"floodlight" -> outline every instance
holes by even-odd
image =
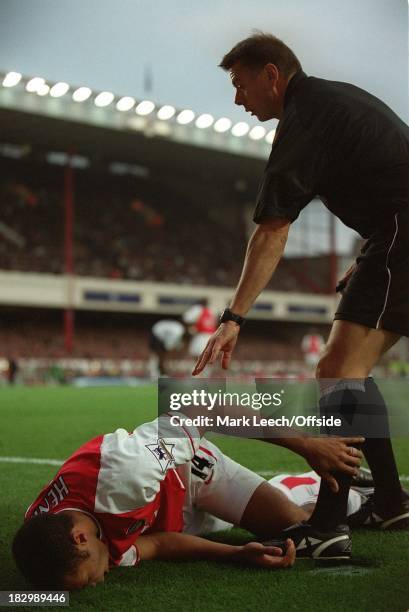
[[[27,82],[26,86],[26,90],[31,93],[35,93],[41,86],[45,84],[45,79],[40,77],[34,77]]]
[[[265,137],[266,142],[267,142],[270,144],[272,144],[275,136],[276,130],[274,129],[267,133],[267,134]]]
[[[155,106],[153,102],[148,100],[144,100],[139,103],[136,108],[135,111],[138,115],[142,115],[142,116],[150,114],[153,110],[154,110]]]
[[[92,92],[90,88],[86,87],[81,87],[74,91],[74,92],[72,97],[75,102],[81,102],[85,101],[91,96]]]
[[[185,125],[194,120],[195,114],[192,110],[186,109],[181,111],[178,115],[176,119],[179,124],[184,125]]]
[[[234,136],[239,137],[244,136],[249,130],[249,125],[245,122],[237,122],[233,127],[231,131]]]
[[[117,110],[124,112],[132,109],[135,103],[135,99],[132,97],[128,96],[124,96],[119,100],[118,101],[116,105]]]
[[[50,86],[45,83],[44,83],[38,87],[36,93],[40,96],[44,96],[48,94],[50,90]]]
[[[214,120],[213,116],[209,114],[205,113],[204,113],[197,118],[195,124],[197,128],[204,129],[209,127],[213,124]]]
[[[68,83],[62,82],[58,82],[51,87],[50,92],[50,96],[56,98],[64,96],[68,91],[69,87]]]
[[[265,135],[266,134],[266,130],[263,126],[257,125],[252,128],[249,133],[249,137],[254,140],[258,140],[262,139]]]
[[[5,87],[13,87],[17,85],[20,81],[22,77],[21,73],[15,72],[10,72],[8,73],[7,73],[3,80],[2,85]]]
[[[169,119],[173,117],[176,111],[174,107],[170,105],[163,105],[159,110],[157,114],[157,117],[161,120],[165,120]]]
[[[105,107],[111,104],[115,97],[113,93],[108,91],[103,91],[97,95],[94,101],[94,104],[98,107]]]
[[[215,131],[221,133],[225,132],[231,128],[232,122],[230,119],[224,117],[219,119],[218,119],[214,125],[214,127]]]

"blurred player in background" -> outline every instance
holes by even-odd
[[[152,353],[148,365],[149,374],[151,379],[156,379],[161,376],[168,376],[168,371],[166,365],[166,359],[174,352],[181,350],[185,333],[185,328],[183,324],[178,321],[171,319],[164,319],[156,322],[152,327],[151,332],[149,346]]]
[[[165,414],[154,421],[140,426],[130,433],[123,429],[94,438],[77,450],[62,466],[54,478],[47,484],[27,510],[24,523],[13,540],[13,554],[19,568],[31,584],[41,589],[76,589],[102,582],[111,567],[137,565],[141,560],[160,559],[165,560],[198,559],[246,562],[260,567],[275,568],[292,566],[295,558],[295,548],[290,539],[279,544],[287,551],[258,543],[236,546],[209,541],[196,536],[238,525],[250,531],[260,538],[270,537],[295,521],[308,520],[318,489],[317,474],[302,475],[300,480],[286,475],[270,484],[265,479],[230,459],[213,444],[203,438],[206,428],[190,426],[183,419],[180,425],[171,425],[171,414]],[[310,438],[310,461],[327,470],[335,465],[342,465],[345,470],[356,473],[360,454],[358,450],[354,458],[348,455],[345,440],[327,440]],[[348,539],[337,536],[328,540],[298,545],[297,556],[313,557],[317,546],[326,551],[319,556],[348,555]],[[356,512],[360,505],[360,496],[354,493],[351,497],[350,512]],[[186,408],[179,418],[194,417],[196,409]],[[331,454],[330,463],[324,458]]]
[[[362,510],[362,521],[378,523],[386,529],[409,528],[409,502],[403,494],[390,438],[387,410],[384,400],[370,373],[375,364],[402,336],[409,336],[409,128],[390,108],[369,93],[353,85],[306,76],[294,52],[274,36],[260,33],[238,43],[222,60],[220,67],[229,72],[235,92],[235,103],[262,121],[279,118],[271,153],[260,185],[254,217],[258,225],[249,241],[241,277],[230,307],[222,315],[220,325],[196,364],[193,374],[198,374],[221,353],[223,367],[228,369],[244,316],[270,280],[284,251],[290,226],[313,197],[320,197],[328,209],[367,240],[355,264],[342,283],[344,289],[326,347],[317,368],[321,394],[320,408],[322,413],[348,414],[349,431],[366,435],[363,450],[375,481],[375,496]],[[296,542],[319,532],[336,529],[345,523],[347,502],[351,479],[348,475],[335,474],[341,488],[336,494],[323,482],[315,511],[308,525],[295,526],[287,532]],[[362,415],[358,432],[353,430],[357,415]],[[327,429],[326,434],[333,434],[337,430]]]
[[[304,360],[309,369],[313,368],[314,370],[318,364],[324,345],[324,341],[323,337],[314,330],[304,336],[301,344],[301,348],[303,352],[304,356]]]
[[[191,340],[189,346],[189,354],[193,357],[198,358],[205,348],[209,339],[216,329],[217,323],[215,314],[211,308],[209,308],[207,299],[203,299],[189,308],[183,315],[183,321],[188,327],[189,334],[191,335]]]
[[[12,386],[13,385],[15,384],[17,375],[19,370],[18,365],[16,358],[12,357],[11,357],[7,360],[8,362],[7,375],[8,384]]]

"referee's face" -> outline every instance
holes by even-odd
[[[233,85],[236,91],[235,96],[235,105],[244,106],[246,111],[257,117],[259,121],[266,121],[273,118],[280,118],[282,110],[283,98],[283,94],[278,69],[272,64],[268,64],[262,68],[248,67],[237,61],[230,70],[230,74]]]

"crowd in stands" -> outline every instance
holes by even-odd
[[[51,382],[55,383],[68,382],[79,376],[106,377],[128,377],[148,378],[149,374],[148,362],[151,355],[150,342],[150,330],[157,318],[152,315],[136,315],[124,313],[101,313],[83,311],[76,313],[72,352],[68,351],[64,343],[63,312],[55,309],[4,308],[0,308],[0,380],[6,380],[7,364],[14,360],[18,368],[17,378],[22,382],[33,384]],[[297,376],[311,377],[314,370],[305,363],[302,348],[302,339],[310,329],[309,325],[280,322],[249,321],[242,331],[229,372],[229,376],[242,375],[266,377],[272,376],[285,378]],[[189,376],[195,361],[188,352],[189,339],[187,336],[181,350],[169,353],[169,373],[174,376]],[[388,374],[398,377],[408,376],[408,363],[397,353]],[[328,331],[324,325],[319,331],[326,337]],[[386,360],[380,368],[389,367]]]
[[[72,351],[68,353],[64,340],[62,311],[51,309],[0,309],[0,360],[15,359],[23,373],[29,378],[39,367],[44,374],[54,370],[56,364],[62,365],[68,376],[81,375],[103,376],[128,375],[143,377],[148,376],[148,362],[151,355],[149,338],[152,325],[156,319],[152,316],[83,312],[76,313],[75,328]],[[276,338],[260,325],[249,323],[243,331],[243,339],[238,344],[231,373],[244,372],[267,375],[277,372],[288,372],[290,362],[299,370],[303,360],[298,333],[291,340],[278,334]],[[170,353],[168,357],[171,361],[170,371],[175,375],[189,375],[195,362],[188,352],[189,338],[187,335],[180,351]]]
[[[240,275],[246,242],[245,222],[239,204],[226,202],[226,211],[217,201],[204,204],[202,199],[194,196],[195,189],[178,190],[177,182],[159,177],[142,177],[113,175],[106,170],[92,168],[75,171],[74,199],[75,203],[73,252],[75,275],[196,285],[235,286]],[[16,160],[0,157],[0,269],[57,274],[64,273],[64,168],[33,160]],[[329,285],[329,267],[327,257],[311,259],[283,259],[269,288],[276,290],[326,293]]]
[[[56,359],[68,357],[94,359],[147,359],[150,353],[149,338],[152,322],[155,318],[128,314],[78,313],[75,324],[74,340],[72,353],[68,355],[64,344],[63,321],[63,311],[43,309],[22,309],[0,311],[0,356],[14,355],[19,358],[39,358]],[[238,344],[235,354],[238,360],[249,359],[269,360],[273,357],[280,360],[303,359],[298,335],[290,342],[286,339],[274,340],[272,336],[264,331],[249,329],[249,324],[243,334],[243,341]],[[187,343],[180,354],[181,358],[188,354]]]

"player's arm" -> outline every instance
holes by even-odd
[[[246,437],[254,438],[267,443],[284,447],[303,457],[311,467],[315,471],[326,481],[334,492],[338,491],[338,484],[332,473],[334,471],[340,471],[350,475],[355,475],[359,467],[363,456],[361,451],[352,445],[361,445],[364,441],[363,437],[344,438],[340,437],[312,437],[298,430],[287,427],[257,427],[253,432],[246,426]],[[241,405],[239,411],[236,406],[224,406],[220,408],[216,406],[213,411],[213,416],[221,411],[223,418],[227,416],[232,418],[247,417],[251,422],[255,412]],[[206,424],[197,426],[198,433],[202,438],[208,430],[226,435],[237,436],[237,428],[221,427],[215,424],[216,418]],[[185,417],[192,418],[203,415],[203,407],[190,406],[183,409],[183,413],[176,413],[182,424]]]
[[[241,316],[245,316],[259,295],[269,282],[282,256],[287,240],[291,220],[286,218],[276,218],[261,222],[254,231],[248,243],[242,273],[235,293],[230,305],[232,311]]]
[[[284,568],[292,566],[295,560],[295,549],[292,541],[288,539],[285,555],[279,547],[269,546],[254,542],[241,546],[236,546],[215,542],[199,537],[181,533],[169,532],[162,532],[139,537],[136,543],[140,560],[165,560],[169,561],[198,560],[229,562],[242,562],[261,567],[272,568]]]
[[[294,431],[282,429],[276,432],[278,437],[263,440],[286,448],[298,454],[304,458],[314,471],[318,473],[328,484],[333,492],[337,493],[339,489],[338,483],[331,472],[340,471],[350,475],[356,475],[362,459],[363,455],[361,451],[353,446],[354,444],[359,446],[364,442],[364,438],[360,437],[349,438],[341,437],[313,437],[305,435],[294,436]]]
[[[286,218],[277,218],[266,221],[262,221],[255,230],[248,243],[242,273],[235,293],[229,308],[236,314],[244,317],[259,295],[269,282],[282,256],[287,239],[291,220]],[[199,374],[205,367],[207,363],[214,363],[222,352],[222,368],[227,369],[230,363],[233,350],[235,346],[240,329],[239,325],[231,320],[220,325],[209,341],[205,350],[199,358],[193,371],[193,375]]]
[[[317,104],[311,104],[306,108],[294,110],[279,128],[278,136],[273,146],[274,155],[270,156],[258,194],[254,220],[259,226],[255,231],[249,242],[241,277],[230,308],[234,313],[242,316],[246,314],[259,294],[264,289],[271,277],[282,255],[286,242],[290,223],[296,220],[302,210],[318,192],[318,186],[325,171],[327,157],[326,152],[326,136],[322,132],[322,114],[328,114],[317,112]],[[227,369],[238,337],[239,327],[234,323],[226,323],[219,327],[210,340],[205,350],[199,358],[192,375],[199,374],[205,367],[207,363],[213,363],[222,352],[222,367]],[[329,100],[327,110],[333,114]]]

